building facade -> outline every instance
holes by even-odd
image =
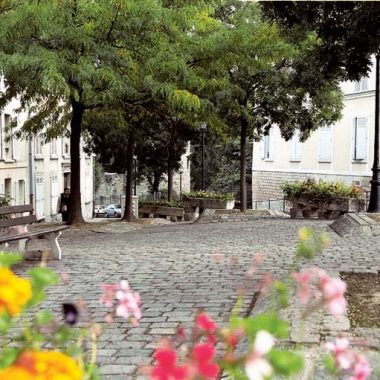
[[[49,142],[44,142],[42,134],[38,134],[28,139],[18,140],[11,136],[8,140],[7,131],[10,125],[14,125],[14,129],[19,128],[27,119],[27,112],[15,114],[17,106],[17,99],[8,104],[0,114],[0,193],[10,197],[12,205],[17,205],[33,203],[37,220],[53,221],[61,219],[57,212],[58,197],[65,187],[70,187],[70,148],[69,139],[64,137],[55,139]],[[82,211],[85,218],[91,218],[93,211],[93,157],[83,152],[81,158],[81,179]],[[7,82],[0,76],[0,91],[4,91]]]
[[[260,142],[253,143],[252,176],[253,201],[263,201],[279,199],[283,197],[281,189],[281,185],[286,182],[302,180],[309,178],[322,179],[329,181],[340,181],[350,184],[356,184],[362,186],[366,191],[369,187],[369,182],[372,176],[374,129],[375,97],[375,73],[371,72],[368,77],[364,77],[358,82],[345,82],[340,85],[344,95],[344,108],[342,112],[342,118],[334,125],[324,126],[313,132],[307,141],[300,143],[297,132],[290,141],[286,141],[281,137],[279,127],[273,126],[268,133]]]

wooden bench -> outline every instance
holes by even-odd
[[[21,205],[19,206],[12,206],[0,207],[0,229],[3,229],[4,233],[0,235],[0,244],[1,244],[13,241],[19,241],[19,251],[25,253],[28,241],[33,238],[38,239],[45,239],[49,241],[51,248],[51,257],[59,260],[61,259],[61,251],[58,240],[63,230],[67,229],[69,226],[61,226],[52,228],[40,229],[28,232],[17,232],[15,227],[20,226],[26,226],[32,223],[36,222],[36,216],[32,214],[33,212],[33,205]],[[24,213],[29,213],[29,215],[24,216]],[[13,231],[17,233],[14,234],[10,233]]]

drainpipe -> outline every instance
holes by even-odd
[[[29,179],[29,204],[34,205],[34,190],[33,171],[33,157],[32,140],[32,136],[30,135],[28,139],[28,147],[29,152],[28,159]]]

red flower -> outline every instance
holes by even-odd
[[[196,319],[196,324],[198,328],[204,330],[209,333],[213,333],[217,328],[218,327],[216,323],[205,313],[199,313]]]
[[[192,351],[192,356],[195,362],[196,371],[198,375],[206,379],[214,380],[218,378],[219,370],[219,366],[211,361],[214,359],[215,354],[215,350],[211,343],[199,343],[195,345]]]
[[[175,351],[166,347],[161,349],[157,349],[154,355],[155,360],[156,358],[157,364],[153,368],[150,375],[150,379],[155,380],[182,380],[186,379],[188,370],[187,370],[186,366],[176,366],[177,359],[177,355]]]

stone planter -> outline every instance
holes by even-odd
[[[140,205],[139,210],[139,216],[142,217],[156,217],[165,218],[169,217],[174,221],[183,220],[184,216],[184,209],[182,208],[176,207],[172,207],[153,205]]]
[[[224,200],[208,198],[195,198],[183,197],[182,202],[183,206],[187,209],[188,208],[192,208],[194,209],[198,207],[200,210],[205,209],[225,209],[229,210],[234,208],[235,202],[235,200]]]
[[[355,198],[347,198],[339,197],[326,201],[311,199],[304,197],[293,198],[285,199],[293,204],[290,210],[291,218],[300,218],[323,219],[337,219],[339,216],[348,212],[358,212],[363,211],[365,207],[365,203],[363,199]]]

